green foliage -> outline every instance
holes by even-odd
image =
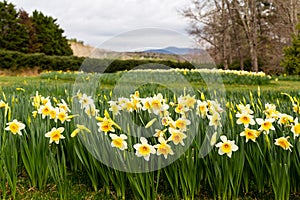
[[[160,64],[166,67],[172,68],[187,69],[192,69],[195,67],[193,65],[187,62],[177,62],[169,61],[161,60],[163,61],[147,60],[119,60],[99,59],[87,58],[72,56],[68,56],[46,55],[42,53],[26,54],[20,52],[14,51],[8,51],[0,49],[0,68],[7,69],[16,70],[22,68],[32,68],[37,67],[41,70],[45,70],[56,71],[60,70],[64,71],[71,70],[71,71],[82,70],[86,72],[98,72],[113,73],[119,71],[127,71],[137,67],[145,65],[151,63]]]
[[[71,47],[69,45],[65,36],[63,36],[64,30],[60,28],[55,19],[49,16],[45,16],[42,12],[34,11],[31,17],[27,12],[23,10],[17,11],[12,3],[8,3],[7,1],[2,1],[4,2],[0,2],[0,49],[4,49],[9,50],[18,51],[26,53],[43,53],[47,55],[64,55],[68,56],[73,54]]]
[[[229,64],[228,68],[231,70],[241,70],[240,63],[240,61],[238,60],[234,60],[232,64]],[[247,71],[252,71],[251,60],[252,59],[248,58],[244,60],[244,70]],[[263,71],[263,64],[259,58],[258,63],[258,71]],[[224,69],[224,65],[222,64],[218,64],[217,67],[219,69]]]
[[[300,59],[299,55],[300,49],[298,48],[300,48],[299,44],[297,44],[293,42],[293,45],[284,49],[284,58],[281,64],[285,69],[288,74],[293,75],[300,75]]]
[[[37,39],[37,43],[41,44],[39,49],[38,52],[44,53],[47,55],[72,55],[73,53],[68,43],[67,44],[67,39],[63,36],[62,36],[64,32],[61,28],[60,29],[58,24],[56,24],[57,19],[53,19],[53,18],[49,16],[45,16],[42,12],[34,11],[32,17],[32,23],[36,31]]]
[[[152,67],[152,68],[156,69],[158,65],[162,66],[159,68],[165,68],[163,69],[170,68],[189,69],[193,69],[195,68],[191,63],[187,62],[176,62],[168,60],[121,60],[117,59],[113,60],[108,59],[104,59],[86,58],[82,65],[81,70],[87,72],[98,72],[113,73],[119,71],[127,71],[131,70],[135,68],[146,68],[148,69]],[[156,65],[150,65],[152,64],[158,64]]]
[[[78,70],[83,62],[84,58],[77,57],[73,56],[51,56],[40,53],[30,54],[25,54],[20,52],[14,51],[12,51],[0,50],[0,68],[13,70],[17,70],[23,68],[27,68],[31,69],[32,68],[37,67],[41,70]]]
[[[293,75],[300,75],[300,34],[298,33],[299,34],[294,36],[292,41],[292,45],[285,48],[284,47],[283,54],[284,52],[284,57],[281,63],[281,66],[283,66],[288,74]],[[300,24],[298,24],[297,29],[300,30]]]
[[[0,48],[10,50],[15,50],[23,52],[27,52],[27,45],[28,37],[29,37],[26,31],[26,27],[22,24],[20,18],[18,18],[18,14],[14,7],[14,5],[10,3],[7,3],[7,1],[3,1],[5,2],[0,2],[0,19],[1,17],[0,24]]]
[[[149,70],[145,71],[149,74],[160,74],[161,77],[165,77],[169,76],[173,74],[175,78],[177,74],[178,75],[182,75],[189,83],[202,84],[206,84],[205,80],[208,81],[208,76],[211,80],[212,83],[214,79],[215,80],[222,81],[222,83],[230,85],[242,84],[243,85],[262,85],[270,83],[271,77],[264,74],[263,73],[259,74],[230,70],[212,70],[204,69],[196,70],[181,69],[177,69],[163,70],[157,70],[153,71]],[[39,76],[43,79],[60,80],[71,80],[75,81],[80,76],[85,77],[87,74],[75,72],[60,72],[53,71],[49,72],[43,73]],[[128,72],[124,71],[120,71],[115,73],[95,74],[89,74],[93,77],[97,76],[100,78],[101,76],[101,83],[107,85],[114,85]],[[144,70],[133,70],[129,72],[140,78],[139,80],[127,80],[126,83],[131,84],[138,83],[140,79],[142,83],[145,77],[146,79]],[[203,77],[207,77],[204,80]],[[217,79],[220,78],[220,80]]]

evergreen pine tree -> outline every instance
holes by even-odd
[[[60,28],[58,24],[56,22],[57,20],[49,16],[45,16],[42,12],[34,11],[31,18],[32,18],[32,23],[36,33],[37,39],[37,41],[39,48],[38,52],[44,53],[47,55],[72,55],[73,53],[69,45],[65,36],[63,36],[64,30]]]
[[[15,6],[11,3],[7,3],[7,1],[0,2],[0,48],[4,49],[17,51],[26,52],[28,51],[28,44],[27,46],[28,36],[25,26],[23,25],[18,17],[18,13],[15,8]]]

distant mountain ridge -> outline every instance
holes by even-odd
[[[196,48],[188,48],[172,47],[165,47],[167,48],[159,49],[152,49],[144,50],[143,52],[153,53],[166,54],[175,54],[179,55],[194,54],[198,54],[202,52],[203,50]]]
[[[130,59],[143,60],[174,60],[180,62],[184,62],[188,60],[202,59],[205,55],[204,50],[193,48],[188,48],[170,47],[159,49],[150,49],[142,51],[136,52],[115,52],[110,50],[104,49],[100,49],[89,45],[85,45],[79,42],[69,41],[74,56],[84,57],[97,58],[101,58],[99,59],[106,58],[126,60]]]

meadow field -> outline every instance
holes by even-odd
[[[300,199],[300,122],[300,77],[294,76],[271,77],[262,73],[258,74],[235,71],[160,70],[140,71],[132,72],[120,72],[109,74],[88,74],[80,72],[45,72],[37,76],[0,76],[0,83],[0,179],[0,194],[2,199],[279,199]],[[141,130],[152,131],[153,135],[144,136]]]

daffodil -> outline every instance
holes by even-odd
[[[139,111],[142,107],[141,102],[139,98],[133,98],[131,99],[131,103],[133,107],[133,108],[135,111]]]
[[[109,132],[115,132],[115,130],[113,126],[114,124],[111,119],[109,119],[105,117],[105,118],[102,119],[100,123],[99,121],[97,124],[99,126],[98,131],[99,132],[104,132],[106,135],[108,131]]]
[[[281,137],[277,139],[275,139],[275,145],[277,145],[281,147],[285,150],[289,150],[292,151],[291,148],[292,147],[293,147],[288,141],[289,136],[287,137]]]
[[[165,99],[163,99],[163,97],[161,93],[158,94],[153,96],[150,102],[150,106],[151,112],[157,115],[158,115],[163,111],[168,109],[169,107],[169,105],[165,104]]]
[[[128,101],[129,102],[131,101],[127,98],[121,97],[122,98],[118,98],[118,102],[117,102],[120,107],[121,110],[125,110],[128,105]]]
[[[217,134],[219,133],[215,132],[214,133],[211,138],[210,143],[211,146],[214,146],[216,144],[217,138]]]
[[[136,155],[139,157],[145,157],[143,158],[147,161],[149,161],[150,155],[151,154],[155,154],[156,152],[155,148],[152,145],[148,144],[148,142],[146,138],[142,137],[140,139],[141,143],[135,144],[133,145],[135,146],[133,146],[136,151]]]
[[[279,117],[278,124],[282,125],[286,125],[291,123],[292,121],[293,123],[293,117],[289,115],[285,114],[280,114],[278,115]]]
[[[190,96],[189,93],[186,97],[186,99],[185,103],[186,107],[193,108],[194,108],[194,106],[196,102],[195,96]]]
[[[163,155],[166,160],[169,154],[170,155],[174,155],[174,153],[169,144],[167,144],[167,142],[163,137],[159,137],[158,140],[160,144],[157,144],[153,146],[158,150],[156,151],[158,156],[161,155]]]
[[[57,115],[57,119],[60,120],[61,123],[64,123],[66,121],[70,121],[70,118],[68,118],[68,114],[65,110],[61,109],[60,109]]]
[[[162,105],[163,98],[162,94],[158,93],[160,94],[154,95],[154,98],[153,96],[152,101],[150,103],[151,108],[154,109],[160,110],[160,109]]]
[[[6,105],[6,104],[2,99],[0,102],[0,108],[4,108]]]
[[[164,126],[168,126],[170,121],[171,120],[169,116],[166,116],[162,118],[161,121],[162,125]]]
[[[87,96],[86,94],[83,94],[80,99],[79,102],[81,105],[81,109],[84,109],[89,106],[93,104],[94,104],[94,102],[91,96]]]
[[[219,113],[223,112],[223,109],[222,109],[220,104],[219,103],[215,101],[211,101],[207,100],[208,109],[211,114]]]
[[[189,108],[184,105],[185,104],[179,103],[178,104],[175,109],[175,112],[180,114],[184,114],[189,111]]]
[[[38,111],[33,111],[32,114],[33,117],[36,118],[38,113]]]
[[[237,119],[238,117],[237,124],[243,124],[246,128],[250,125],[248,124],[254,125],[255,123],[255,122],[252,115],[245,113],[240,113],[236,114]]]
[[[41,105],[39,109],[38,108],[38,113],[43,115],[42,116],[43,119],[50,114],[50,112],[53,108],[51,104],[51,102],[47,102],[46,104]]]
[[[139,91],[135,91],[135,93],[130,95],[130,98],[133,99],[139,99],[140,94]]]
[[[41,100],[40,100],[42,105],[46,105],[46,104],[50,103],[50,97],[49,96],[45,98],[46,97],[41,96]]]
[[[15,118],[13,121],[6,124],[7,125],[9,125],[4,129],[11,132],[14,134],[14,135],[18,133],[20,135],[22,135],[21,130],[23,130],[25,128],[25,124],[22,124],[24,123],[17,121]]]
[[[247,128],[246,127],[244,131],[240,133],[240,136],[245,136],[246,138],[246,142],[250,141],[249,140],[249,139],[253,141],[254,142],[256,142],[256,138],[259,136],[259,132],[256,130],[251,129]]]
[[[207,115],[208,110],[207,107],[207,102],[203,101],[205,102],[203,102],[199,100],[197,100],[197,105],[196,114],[200,116],[204,119]]]
[[[194,108],[194,106],[196,102],[195,96],[191,96],[188,94],[189,95],[181,96],[178,98],[178,104],[180,104],[184,106],[185,107],[190,108]]]
[[[261,118],[257,118],[256,120],[257,122],[260,126],[259,131],[263,131],[265,134],[269,134],[270,129],[271,130],[275,130],[275,129],[272,123],[276,120],[273,118],[268,118],[264,120]]]
[[[48,143],[52,144],[50,143],[55,142],[57,144],[59,144],[60,139],[64,139],[65,138],[62,134],[63,130],[64,132],[64,127],[57,128],[56,130],[55,126],[53,129],[52,127],[52,130],[46,133],[45,136],[46,137],[50,138],[50,142]]]
[[[71,112],[68,106],[64,100],[62,99],[61,98],[61,103],[57,104],[58,108],[61,109],[65,110],[67,112]]]
[[[110,106],[109,111],[110,111],[114,114],[112,115],[116,115],[120,114],[120,110],[121,110],[120,106],[118,105],[116,101],[108,101],[108,102]]]
[[[36,108],[38,109],[40,107],[41,99],[41,95],[38,94],[38,91],[36,91],[36,94],[33,98],[32,96],[33,100],[32,105]]]
[[[185,145],[183,141],[183,139],[185,139],[187,137],[186,134],[185,134],[181,131],[173,128],[169,128],[169,133],[170,131],[171,135],[168,139],[168,141],[172,141],[175,145],[179,144],[179,143],[184,146]]]
[[[123,134],[122,134],[119,136],[115,134],[109,134],[109,136],[110,136],[112,140],[111,145],[113,147],[120,148],[118,149],[123,150],[127,149],[127,142],[125,141],[127,138],[127,136]]]
[[[141,99],[142,105],[143,105],[141,109],[145,111],[148,110],[148,112],[151,112],[150,108],[151,108],[150,102],[152,101],[152,98],[149,97]]]
[[[128,112],[133,112],[134,108],[134,105],[131,101],[127,101],[124,105],[123,109],[127,111]]]
[[[50,119],[54,119],[56,121],[57,120],[57,116],[59,112],[59,108],[55,107],[57,108],[53,108],[52,106],[52,108],[49,112]]]
[[[164,137],[167,130],[167,129],[162,130],[156,129],[154,130],[156,131],[155,134],[152,136],[156,137],[161,138],[159,137]]]
[[[298,114],[300,114],[300,109],[299,105],[295,104],[293,104],[293,111]]]
[[[216,145],[219,149],[218,151],[219,155],[227,154],[227,155],[230,159],[232,155],[232,151],[233,152],[238,150],[238,146],[235,143],[235,141],[227,140],[227,137],[223,135],[220,138],[222,142],[217,143]]]
[[[253,109],[252,111],[249,104],[246,105],[240,104],[238,105],[237,106],[237,107],[240,113],[247,114],[251,114],[249,115],[253,114]]]
[[[276,106],[273,104],[266,103],[265,106],[265,110],[263,111],[266,116],[266,118],[274,118],[274,119],[278,118],[278,116],[279,112],[276,110]]]
[[[219,115],[216,111],[213,115],[207,115],[207,117],[210,121],[209,122],[209,126],[214,126],[215,129],[217,129],[217,127],[222,127],[221,120],[221,118],[220,113]]]
[[[179,129],[183,131],[186,131],[187,127],[187,126],[191,124],[190,120],[189,120],[185,118],[180,118],[175,121],[175,126]]]
[[[79,101],[81,100],[83,95],[79,89],[76,94],[76,95],[72,98],[77,97]]]
[[[86,109],[84,110],[86,114],[90,117],[92,117],[93,115],[93,117],[97,115],[99,111],[100,110],[96,109],[95,104],[92,104],[90,105],[84,108]]]
[[[300,123],[298,122],[298,118],[296,118],[294,122],[294,124],[291,129],[292,133],[293,131],[294,137],[294,138],[298,137],[300,134]]]

